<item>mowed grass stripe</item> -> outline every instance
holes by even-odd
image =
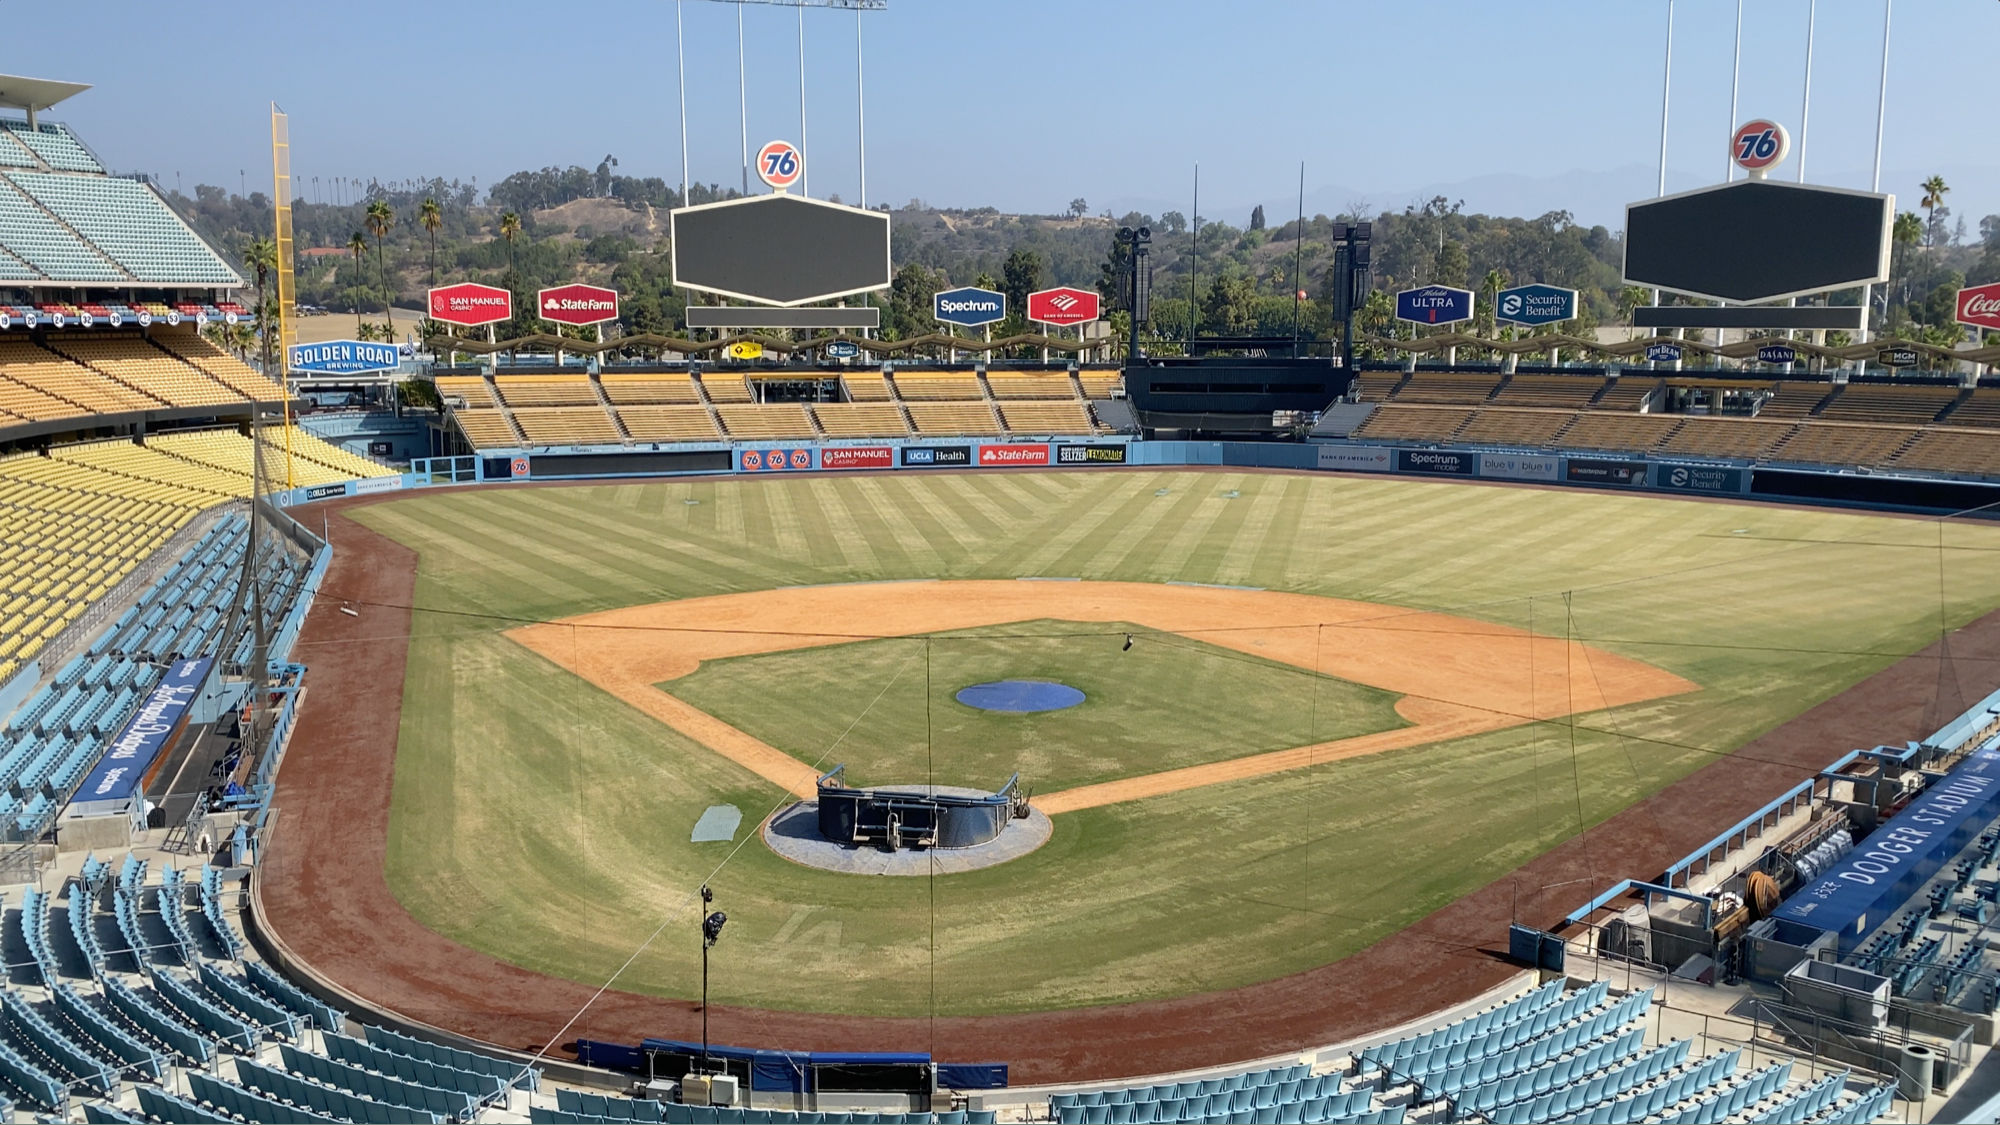
[[[692,482],[417,495],[367,509],[421,549],[420,603],[552,616],[601,606],[609,596],[686,597],[733,588],[897,577],[1055,575],[1127,581],[1209,580],[1388,602],[1382,618],[1436,606],[1560,635],[1569,628],[1561,592],[1574,590],[1575,634],[1688,676],[1700,691],[1601,713],[1569,723],[1542,724],[1063,815],[1044,849],[1000,868],[935,881],[857,880],[798,868],[749,843],[713,879],[731,917],[732,966],[717,1001],[852,1013],[928,1014],[935,971],[939,1014],[960,1015],[1142,999],[1268,980],[1350,954],[1733,748],[1938,635],[1939,599],[1933,525],[1840,513],[1672,502],[1655,497],[1348,477],[1132,470]],[[708,804],[737,804],[752,821],[777,795],[759,780],[494,635],[438,616],[412,648],[392,829],[391,887],[420,920],[512,963],[595,983],[617,967],[734,845],[689,843],[686,833]],[[2000,527],[1951,527],[1945,617],[1953,623],[2000,603],[2000,586],[1983,579]],[[1255,705],[1210,705],[1208,743],[1229,743],[1257,706],[1311,732],[1336,706],[1305,689],[1247,689]],[[699,989],[699,955],[686,942],[656,942],[630,969],[628,986],[677,998]],[[928,748],[904,722],[878,743],[953,781],[990,744],[955,736]],[[817,669],[842,697],[824,723],[868,706],[886,678],[835,663]],[[551,586],[535,568],[488,567],[489,554],[522,539],[575,573]],[[741,702],[810,710],[822,689],[781,673]],[[1117,676],[1130,657],[1104,636],[1105,655],[1081,654],[1078,676]],[[837,566],[779,548],[821,534],[842,548]],[[883,703],[917,717],[922,691],[900,684]],[[1075,768],[1101,776],[1104,747],[1076,746]],[[1118,750],[1109,769],[1143,771],[1145,754]],[[894,544],[897,555],[854,550],[855,537]],[[1172,724],[1163,703],[1144,722]],[[800,501],[824,488],[837,502]]]

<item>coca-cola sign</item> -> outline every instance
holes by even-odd
[[[1956,309],[1956,319],[1961,324],[1987,329],[2000,330],[2000,281],[1984,285],[1959,289],[1957,294]]]

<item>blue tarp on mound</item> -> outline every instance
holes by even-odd
[[[1842,954],[1858,945],[1872,929],[1892,915],[1958,851],[1982,832],[2000,810],[2000,751],[1982,748],[1912,801],[1903,811],[1879,827],[1832,869],[1788,898],[1772,916],[1781,921],[1836,934]]]

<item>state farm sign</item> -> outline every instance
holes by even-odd
[[[1029,294],[1027,305],[1027,319],[1034,322],[1058,326],[1076,325],[1097,320],[1100,314],[1100,298],[1096,292],[1069,287],[1059,287]]]
[[[619,318],[618,294],[615,290],[583,284],[570,284],[540,290],[537,295],[537,311],[542,319],[567,325],[591,325],[615,320]]]
[[[2000,330],[2000,281],[1979,286],[1960,289],[1957,294],[1956,319],[1961,324],[1988,329]]]
[[[507,320],[512,318],[511,291],[478,283],[460,283],[429,289],[428,294],[428,311],[431,319],[462,326],[478,326]]]
[[[1049,465],[1049,446],[1045,444],[987,444],[978,449],[978,465],[985,466]]]

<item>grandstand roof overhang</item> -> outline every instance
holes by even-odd
[[[91,88],[91,84],[42,79],[13,75],[0,75],[0,108],[24,109],[32,120],[39,112]]]

